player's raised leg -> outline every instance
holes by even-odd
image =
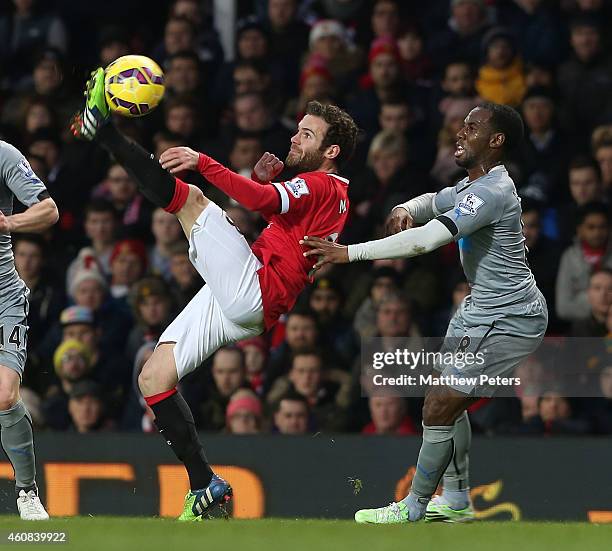
[[[423,410],[423,441],[418,458],[416,470],[409,495],[400,502],[382,508],[361,510],[355,514],[355,521],[362,523],[396,523],[422,520],[425,516],[428,504],[442,477],[453,457],[456,421],[474,399],[449,387],[441,386],[439,387],[430,387],[426,395]]]
[[[71,127],[74,135],[89,140],[95,140],[110,152],[121,165],[127,170],[137,183],[140,192],[155,205],[177,215],[185,233],[188,237],[194,223],[209,201],[197,187],[189,185],[176,178],[163,169],[153,156],[138,144],[128,139],[116,129],[110,120],[110,111],[106,101],[104,90],[104,69],[98,68],[87,83],[85,92],[86,100],[84,110],[74,119]]]
[[[20,377],[19,371],[0,364],[0,430],[2,446],[14,469],[16,485],[17,505],[22,520],[47,520],[49,517],[38,496],[38,491],[35,480],[36,473],[32,426],[30,415],[19,395]],[[0,362],[4,361],[0,356]]]

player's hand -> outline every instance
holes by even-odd
[[[305,236],[303,240],[300,240],[300,244],[312,248],[302,254],[306,257],[313,256],[318,256],[318,261],[314,264],[313,269],[318,269],[328,263],[339,264],[348,263],[349,261],[347,246],[336,243],[316,237],[311,237]]]
[[[392,235],[413,227],[414,225],[414,220],[408,211],[402,207],[396,207],[390,213],[386,221],[385,228],[387,236]]]
[[[168,149],[162,153],[159,159],[161,166],[172,174],[186,170],[196,171],[198,167],[199,157],[199,153],[188,147],[182,146],[180,147],[173,147]]]
[[[274,155],[268,152],[265,152],[255,165],[253,171],[257,177],[262,182],[270,182],[281,173],[284,167],[284,163]]]
[[[1,211],[0,214],[0,233],[4,234],[6,233],[10,233],[12,230],[12,226],[11,226],[9,218],[7,218]]]

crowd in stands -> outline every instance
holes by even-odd
[[[469,110],[484,101],[509,104],[522,113],[526,138],[506,164],[521,198],[528,260],[550,309],[549,335],[561,339],[596,337],[603,343],[600,353],[576,355],[574,366],[593,390],[585,397],[542,376],[545,360],[535,359],[521,368],[531,387],[512,398],[482,399],[469,409],[474,431],[489,434],[612,434],[612,241],[610,234],[612,187],[612,36],[612,2],[605,0],[431,0],[423,3],[394,0],[237,0],[233,57],[222,48],[212,1],[182,0],[149,2],[108,0],[104,6],[73,0],[15,0],[3,2],[0,23],[0,138],[20,148],[59,206],[60,222],[43,235],[12,235],[16,268],[30,290],[28,361],[21,392],[38,430],[87,432],[114,430],[154,433],[153,415],[138,392],[137,377],[164,328],[204,284],[190,261],[188,244],[176,217],[152,206],[139,192],[132,177],[97,144],[75,140],[68,130],[70,116],[83,106],[83,86],[90,70],[131,52],[153,57],[165,70],[166,93],[162,105],[143,119],[114,118],[116,126],[156,155],[181,144],[207,153],[246,177],[266,150],[283,159],[309,100],[338,104],[352,115],[361,129],[356,155],[341,173],[350,179],[350,217],[339,241],[346,244],[384,237],[384,221],[393,206],[415,196],[453,185],[466,174],[454,163],[455,136]],[[269,333],[221,349],[179,384],[201,430],[238,434],[342,432],[411,435],[420,433],[420,399],[391,396],[362,397],[361,339],[407,337],[417,351],[427,336],[443,336],[451,316],[468,291],[454,243],[422,257],[322,268],[288,315]],[[187,177],[225,210],[250,243],[256,239],[266,222],[226,197],[197,174]]]

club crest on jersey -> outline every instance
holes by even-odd
[[[300,178],[295,178],[291,180],[284,183],[284,184],[287,189],[295,198],[299,198],[300,196],[309,194],[309,190],[307,185],[304,179]]]
[[[473,193],[469,193],[461,200],[455,210],[456,214],[460,216],[465,215],[476,216],[478,210],[485,202],[485,201]]]

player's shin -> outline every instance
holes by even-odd
[[[422,519],[425,515],[428,502],[435,491],[442,476],[453,456],[453,439],[455,432],[455,426],[431,426],[423,425],[423,441],[418,458],[416,470],[409,495],[403,501],[409,509],[409,520],[414,521]]]
[[[179,460],[183,462],[188,473],[191,490],[206,488],[212,480],[213,472],[209,465],[202,445],[198,437],[192,412],[182,396],[174,388],[173,390],[144,398],[155,414],[155,423],[160,432]]]
[[[36,473],[31,416],[20,399],[13,407],[0,413],[1,443],[15,471],[16,488],[17,494],[21,488],[27,491],[35,488],[35,477]]]
[[[164,170],[153,156],[138,144],[130,140],[118,131],[113,124],[109,123],[99,129],[96,136],[99,143],[110,152],[113,156],[126,170],[136,182],[141,193],[149,200],[157,206],[165,209],[173,213],[178,211],[186,201],[189,187],[185,183],[177,179]]]
[[[454,450],[454,454],[443,476],[443,495],[447,503],[454,509],[463,509],[469,505],[469,451],[471,443],[471,426],[467,412],[464,412],[455,423]]]

